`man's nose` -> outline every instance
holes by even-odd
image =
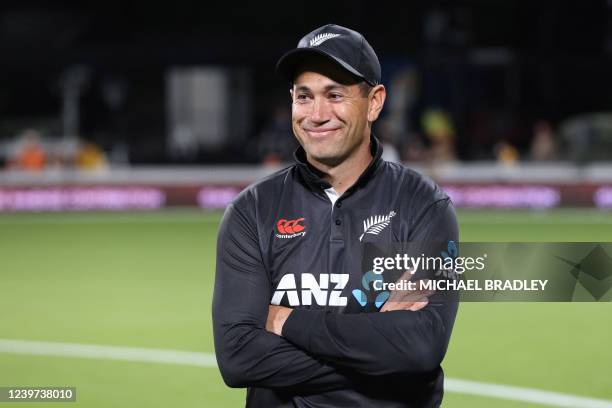
[[[325,98],[315,98],[314,101],[310,118],[311,121],[317,123],[323,123],[329,121],[331,116],[331,111],[330,107]]]

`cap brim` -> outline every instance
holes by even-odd
[[[363,75],[343,60],[332,55],[320,49],[312,48],[297,48],[285,53],[279,60],[276,66],[276,73],[288,80],[291,83],[293,83],[295,72],[299,64],[305,60],[310,56],[315,55],[319,55],[324,57],[339,65],[344,69],[367,82],[370,83]]]

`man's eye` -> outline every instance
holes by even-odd
[[[329,98],[333,100],[337,100],[342,98],[342,94],[337,93],[333,93],[329,95]]]
[[[309,98],[307,94],[298,94],[296,97],[297,100],[299,100],[303,101],[308,99]]]

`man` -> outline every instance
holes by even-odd
[[[222,376],[229,387],[247,387],[247,407],[439,407],[442,398],[443,374],[440,365],[448,344],[457,308],[454,302],[435,303],[428,298],[431,292],[393,292],[385,304],[379,297],[372,303],[358,291],[367,283],[364,274],[364,248],[391,245],[397,242],[456,241],[458,232],[454,211],[448,197],[433,183],[398,164],[381,161],[381,146],[370,130],[382,110],[386,94],[377,55],[359,32],[328,24],[304,36],[296,48],[280,58],[277,68],[292,84],[292,127],[301,147],[295,152],[297,163],[245,189],[227,209],[219,230],[213,317],[216,354]]]

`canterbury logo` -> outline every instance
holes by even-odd
[[[297,218],[299,219],[291,220],[281,219],[277,222],[276,227],[278,232],[276,235],[277,238],[293,238],[297,236],[301,236],[305,235],[305,226],[300,224],[300,222],[304,222],[305,218]]]
[[[359,238],[361,242],[366,233],[367,234],[377,235],[389,225],[392,217],[396,215],[396,211],[392,211],[387,215],[380,215],[372,216],[365,220],[364,219],[363,225],[364,231]]]
[[[324,42],[330,39],[340,36],[340,34],[324,33],[316,35],[314,38],[313,37],[310,41],[310,47],[317,46],[321,45]]]

